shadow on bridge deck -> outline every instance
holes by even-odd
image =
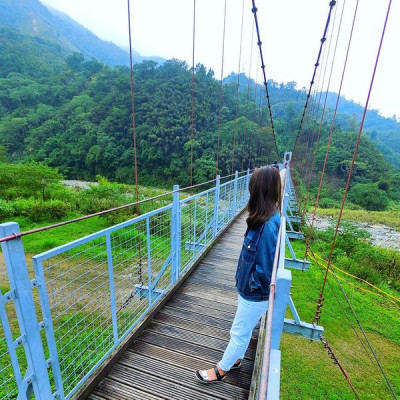
[[[243,213],[221,237],[179,289],[154,318],[87,398],[91,400],[160,399],[248,399],[257,341],[257,332],[253,332],[253,336],[240,371],[231,371],[224,382],[206,385],[196,380],[194,370],[198,368],[209,368],[220,360],[229,339],[229,330],[236,310],[237,294],[235,286],[235,272],[245,230],[246,213]]]

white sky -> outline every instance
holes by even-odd
[[[296,81],[299,88],[309,86],[329,8],[329,0],[270,0],[264,1],[256,0],[267,78],[280,82]],[[134,49],[144,56],[160,56],[168,59],[173,57],[185,60],[191,65],[192,54],[193,0],[131,0],[132,41]],[[342,93],[346,97],[364,105],[371,77],[386,12],[389,0],[360,0],[358,13]],[[127,0],[44,0],[47,4],[64,12],[102,38],[126,48],[128,44],[127,13]],[[390,117],[395,113],[400,118],[400,102],[398,98],[400,91],[400,58],[398,54],[400,35],[400,0],[393,0],[380,59],[370,102],[370,108],[379,109],[382,115]],[[196,0],[196,29],[195,62],[200,62],[214,70],[216,77],[220,78],[221,68],[223,15],[224,0]],[[226,29],[224,75],[238,71],[242,9],[242,0],[227,0],[227,22]],[[341,9],[345,1],[345,11],[331,86],[331,91],[338,91],[356,0],[338,0],[336,5],[337,13],[331,50],[332,56]],[[249,75],[250,53],[253,47],[251,77],[256,79],[258,52],[255,43],[251,47],[251,35],[253,23],[250,0],[244,0],[245,7],[241,71]],[[326,47],[332,34],[329,32]],[[320,67],[321,76],[324,70]],[[333,22],[332,12],[331,27]]]

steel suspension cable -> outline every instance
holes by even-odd
[[[358,333],[354,325],[350,323],[350,326],[365,353],[370,360],[374,368],[379,372],[379,370],[372,357]],[[345,317],[347,317],[347,313],[340,299],[333,289],[328,279],[326,282],[331,291],[340,307]],[[316,262],[320,269],[322,268],[318,261],[316,261],[316,257],[318,257],[311,247],[309,249],[312,255],[312,257]],[[338,282],[338,277],[333,269],[331,263],[331,268],[330,272],[335,276],[336,282]],[[302,217],[303,221],[307,222],[307,217],[303,215]],[[368,284],[371,285],[368,281],[361,280]],[[317,238],[318,243],[321,245],[321,241]],[[355,279],[362,280],[356,277],[352,275]],[[326,273],[326,266],[323,268]],[[345,271],[341,271],[346,274]],[[323,261],[327,262],[326,260]],[[349,299],[344,298],[347,300]]]
[[[251,72],[252,62],[253,46],[254,40],[254,30],[255,26],[253,22],[252,29],[250,51],[249,69],[248,76],[247,94],[246,107],[246,122],[245,127],[243,133],[243,144],[242,155],[241,168],[243,171],[244,167],[244,153],[246,141],[247,132],[249,119],[249,111],[250,89]]]
[[[325,337],[321,337],[321,342],[322,342],[325,349],[327,350],[328,354],[334,362],[334,364],[338,366],[342,374],[346,380],[353,392],[357,399],[359,399],[359,396],[357,392],[350,379],[350,377],[347,372],[343,367],[327,341]]]
[[[322,75],[322,71],[320,68],[319,71],[315,91],[314,104],[318,105],[312,110],[311,115],[311,140],[308,145],[308,150],[306,156],[306,168],[304,176],[305,177],[307,176],[309,169],[310,163],[309,163],[314,143],[314,139],[316,131],[315,124],[318,118],[319,112],[321,105],[321,98],[322,90],[325,80],[325,75],[328,63],[329,56],[333,30],[334,29],[337,11],[337,6],[334,12],[333,24],[330,24],[331,34],[330,33],[329,38],[328,52],[326,46],[324,46],[322,56],[322,60],[321,67],[324,66]],[[324,57],[326,53],[326,58]],[[321,81],[321,76],[323,77]],[[318,101],[316,100],[318,96]],[[315,110],[315,115],[313,114]]]
[[[370,360],[374,368],[379,372],[378,368],[372,358],[370,353],[361,339],[355,327],[351,323],[350,326],[365,353]],[[345,317],[347,317],[347,313],[340,299],[330,284],[328,279],[326,282],[331,291],[340,307]],[[336,269],[357,279],[362,281],[367,284],[373,286],[379,291],[381,290],[368,282],[346,272],[339,269],[339,268],[335,267]],[[309,249],[315,261],[317,257],[321,258],[313,251],[311,247]],[[302,215],[302,219],[306,224],[308,219],[306,215]],[[334,275],[337,275],[333,269],[333,265],[331,263],[331,270],[330,272]],[[322,242],[317,238],[318,245],[322,245]],[[316,261],[317,265],[321,268],[320,262]],[[326,266],[323,267],[326,273]],[[384,293],[390,297],[386,292],[382,292]],[[323,259],[326,263],[328,262]],[[393,298],[396,300],[398,298]],[[337,276],[334,278],[338,278]],[[338,279],[335,280],[338,281]]]
[[[135,180],[136,204],[136,211],[137,215],[140,215],[139,200],[138,175],[137,154],[136,131],[135,109],[134,102],[134,90],[133,67],[132,42],[131,33],[131,27],[130,4],[130,0],[127,0],[128,12],[128,23],[129,43],[130,65],[130,76],[131,98],[132,122],[134,153]],[[138,243],[139,267],[139,277],[141,284],[143,284],[142,267],[141,242],[139,230],[138,231],[137,237]]]
[[[370,353],[366,347],[365,343],[362,340],[354,324],[350,322],[350,320],[348,317],[348,313],[345,308],[345,307],[340,298],[333,288],[334,287],[330,284],[329,280],[327,280],[327,284],[338,304],[345,318],[347,318],[350,324],[350,327],[353,331],[355,335],[363,350],[371,362],[372,366],[379,372],[378,368]],[[322,274],[322,270],[326,271],[326,267],[321,267],[321,265],[317,262],[316,262]],[[315,253],[310,249],[312,253],[313,257],[315,257]],[[334,271],[333,274],[335,273]]]
[[[341,79],[337,96],[334,112],[332,119],[330,131],[328,139],[327,147],[319,184],[314,210],[312,215],[311,224],[306,242],[306,257],[307,255],[309,246],[309,242],[312,235],[316,212],[319,202],[324,176],[331,143],[334,129],[337,111],[346,70],[354,29],[355,24],[358,10],[359,0],[357,0],[353,16],[352,24],[347,47],[345,59],[342,72]]]
[[[323,47],[326,40],[326,36],[328,29],[331,17],[332,10],[336,3],[336,1],[334,0],[329,1],[329,11],[327,19],[325,26],[323,35],[320,41],[321,41],[316,63],[315,62],[312,78],[310,82],[310,86],[308,92],[301,119],[300,124],[293,149],[293,153],[295,152],[297,143],[298,142],[302,127],[306,111],[308,106],[308,102],[310,98],[311,91],[314,84],[314,81],[319,63]]]
[[[325,288],[328,272],[330,270],[330,266],[342,215],[350,184],[355,161],[360,141],[371,94],[379,60],[386,28],[391,6],[392,0],[389,0],[385,19],[374,67],[368,91],[367,97],[361,122],[355,146],[344,193],[332,242],[326,271],[320,294],[320,299],[317,308],[318,313],[315,314],[319,317],[323,293]],[[397,397],[372,346],[353,308],[350,303],[346,294],[339,281],[338,282],[339,286],[355,318],[370,349],[393,396],[396,400]]]
[[[193,156],[194,134],[194,126],[195,104],[195,37],[196,15],[196,0],[193,0],[193,22],[192,45],[192,78],[191,109],[191,151],[190,174],[190,186],[194,185],[193,184]]]
[[[313,123],[314,116],[314,112],[316,108],[318,113],[319,107],[318,103],[318,110],[316,105],[317,103],[316,101],[319,84],[321,73],[320,74],[321,69],[318,69],[316,74],[317,78],[316,79],[317,83],[313,89],[313,93],[310,98],[311,105],[307,107],[306,116],[305,120],[308,119],[309,125]],[[311,132],[313,136],[313,130],[309,128],[305,134],[304,138],[307,142],[307,150],[306,155],[302,157],[302,160],[298,168],[299,172],[301,176],[305,176],[309,165],[307,161],[308,161],[309,156],[308,154],[310,150],[310,138]],[[322,66],[324,63],[325,56],[326,50],[326,46],[324,46],[322,52]],[[301,141],[301,132],[300,134],[299,141]]]
[[[257,15],[258,10],[255,4],[255,0],[252,0],[252,10],[254,17],[257,35],[258,40],[257,44],[259,48],[261,63],[261,67],[263,75],[266,94],[267,102],[269,113],[271,126],[272,130],[277,154],[279,154],[279,150],[278,150],[276,134],[273,121],[272,112],[270,101],[270,97],[268,87],[266,76],[264,59],[262,49],[262,44],[261,40],[259,27]]]
[[[335,44],[329,76],[326,90],[325,95],[324,102],[319,125],[317,138],[316,145],[313,154],[308,181],[307,189],[306,206],[307,206],[310,188],[315,161],[316,156],[319,146],[320,139],[322,126],[324,120],[325,112],[330,86],[334,66],[335,62],[338,44],[340,36],[341,29],[343,18],[345,8],[346,0],[344,0],[342,8],[341,13]],[[329,51],[330,49],[332,36],[331,35],[329,46]],[[336,12],[335,14],[334,20],[336,17]]]
[[[220,82],[219,99],[219,103],[218,126],[218,135],[217,142],[216,165],[216,176],[218,175],[219,161],[220,139],[221,118],[222,110],[222,97],[223,79],[224,63],[225,43],[225,39],[226,17],[226,0],[224,2],[224,14],[223,31],[222,48],[221,71]]]
[[[315,134],[317,130],[317,123],[321,101],[323,89],[325,81],[326,73],[328,65],[332,42],[335,25],[337,14],[338,7],[336,7],[334,12],[333,21],[331,25],[331,34],[327,36],[329,36],[329,41],[327,54],[325,62],[321,63],[324,65],[321,85],[318,90],[319,94],[317,113],[313,122],[312,131],[312,137],[311,142],[307,156],[306,169],[304,175],[304,180],[309,176],[311,176],[315,153],[314,149],[317,148],[320,137],[321,128],[326,105],[327,93],[326,95],[321,115],[321,122],[318,129],[316,145],[314,147],[314,140]],[[304,199],[303,203],[304,211],[306,211],[308,202],[309,192],[309,185],[304,195]],[[323,61],[324,59],[324,52],[323,54]],[[326,47],[324,47],[325,52]]]
[[[242,43],[243,33],[244,11],[244,0],[242,0],[242,10],[241,27],[240,40],[239,51],[238,72],[236,90],[236,104],[235,123],[234,132],[232,138],[232,145],[231,168],[231,173],[234,173],[235,145],[236,146],[237,125],[237,121],[239,109],[239,93],[240,81],[241,65]]]
[[[257,58],[256,78],[255,83],[254,93],[255,113],[255,118],[257,115],[257,96],[258,82],[259,58]],[[252,149],[253,139],[250,134],[249,140],[249,144],[248,161],[248,168],[251,168],[251,161]]]

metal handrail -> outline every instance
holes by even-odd
[[[271,278],[268,309],[265,327],[265,339],[262,354],[263,354],[259,381],[258,400],[263,400],[267,399],[268,383],[271,354],[272,328],[272,324],[274,312],[274,301],[275,297],[278,268],[282,265],[285,258],[285,237],[286,233],[285,224],[286,224],[285,211],[287,205],[286,200],[286,187],[288,178],[290,174],[288,168],[281,170],[285,173],[284,184],[282,190],[282,198],[281,212],[282,216],[276,246],[272,271]]]

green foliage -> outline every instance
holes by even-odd
[[[32,198],[30,199],[22,199],[16,200],[11,203],[14,209],[14,214],[17,216],[23,216],[29,218],[29,220],[33,222],[50,221],[57,221],[65,217],[68,213],[69,209],[68,205],[63,202],[59,200],[50,200],[45,202],[41,201]]]
[[[122,183],[134,183],[134,158],[130,102],[129,69],[125,67],[109,67],[94,60],[87,61],[82,54],[59,51],[44,39],[36,40],[6,29],[11,45],[0,43],[0,56],[8,56],[12,46],[16,47],[15,61],[24,59],[17,71],[4,69],[0,75],[0,160],[14,162],[36,162],[58,168],[62,175],[72,179],[93,180],[97,174]],[[215,176],[217,141],[220,134],[219,171],[221,175],[269,163],[281,157],[275,153],[274,142],[264,96],[249,97],[248,93],[263,93],[244,74],[240,75],[239,99],[236,93],[237,75],[233,74],[224,80],[221,120],[219,125],[219,84],[212,71],[200,64],[195,68],[195,106],[192,143],[192,110],[191,71],[184,61],[170,60],[161,65],[151,60],[134,65],[137,154],[139,181],[155,186],[170,187],[178,182],[183,187],[190,183],[191,148],[193,148],[193,182],[199,183]],[[349,120],[338,116],[326,171],[327,190],[321,195],[321,207],[336,207],[341,200],[341,194],[346,180],[356,136],[355,132],[346,132],[339,125],[349,128],[356,127],[356,118],[352,116]],[[269,85],[278,144],[281,149],[291,148],[297,134],[305,92],[297,89],[294,81],[283,85],[269,80]],[[382,155],[367,137],[362,137],[351,185],[377,183],[390,199],[400,199],[400,181]],[[4,199],[35,197],[45,200],[57,197],[61,189],[50,183],[40,188],[36,178],[26,185],[0,185]],[[318,125],[306,119],[296,153],[305,155],[311,136],[315,135]],[[330,126],[324,122],[321,131],[321,142],[316,157],[314,172],[322,169]],[[91,204],[83,198],[82,209],[101,209],[118,202],[103,197],[99,204]],[[314,196],[320,176],[317,172],[311,181],[311,191]],[[19,41],[26,41],[29,57],[25,60]],[[44,65],[51,50],[56,56],[53,63]],[[70,198],[60,199],[71,204]]]
[[[134,176],[133,145],[131,129],[129,70],[124,67],[109,68],[95,61],[85,61],[81,54],[75,53],[66,58],[64,71],[51,77],[43,77],[39,84],[36,79],[24,74],[10,74],[0,80],[5,96],[0,101],[6,112],[0,120],[0,145],[4,146],[11,161],[33,160],[58,168],[67,177],[75,179],[92,179],[99,174],[109,179],[133,184]],[[178,183],[183,186],[190,184],[191,120],[191,72],[186,63],[176,60],[170,60],[159,66],[154,62],[148,61],[134,66],[135,88],[135,104],[138,169],[141,180],[162,186]],[[225,175],[236,169],[240,170],[271,162],[276,158],[272,133],[268,125],[266,110],[261,110],[242,93],[239,98],[239,108],[237,103],[235,85],[227,85],[224,91],[220,138],[219,172]],[[194,184],[215,177],[215,172],[219,111],[219,84],[212,72],[200,64],[196,66],[193,158],[194,163]]]
[[[0,221],[5,221],[15,215],[15,209],[11,203],[7,201],[0,198]]]
[[[63,178],[56,169],[38,163],[18,164],[0,164],[0,193],[2,198],[7,199],[13,199],[21,197],[26,198],[33,196],[35,198],[44,201],[49,197],[49,189],[52,185],[54,189],[60,186],[59,180]]]
[[[80,191],[78,195],[78,207],[81,212],[85,214],[90,214],[122,205],[133,201],[132,197],[129,196],[130,191],[126,185],[113,184],[103,180],[101,180],[99,185],[97,186],[92,185],[90,189]]]
[[[367,232],[357,229],[353,225],[345,223],[342,227],[335,244],[335,250],[333,254],[333,263],[345,268],[349,272],[376,285],[386,284],[396,290],[400,290],[400,254],[396,251],[373,246],[365,240],[369,235]],[[329,229],[325,231],[316,231],[313,242],[311,247],[323,255],[326,260],[329,254],[333,235],[333,230]]]
[[[384,190],[379,189],[378,184],[370,183],[364,184],[357,184],[352,187],[349,192],[349,200],[363,207],[368,210],[375,211],[381,211],[386,209],[389,203],[389,200]]]

